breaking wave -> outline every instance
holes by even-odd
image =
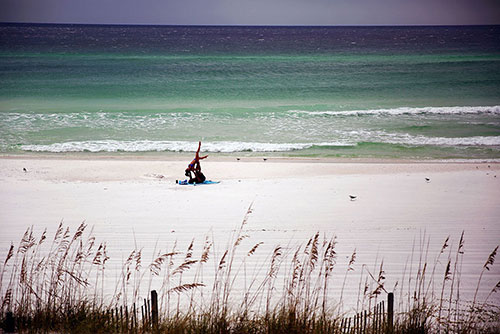
[[[144,140],[134,141],[100,140],[90,141],[75,141],[42,145],[21,145],[21,149],[25,151],[61,153],[68,152],[182,152],[194,152],[197,147],[197,142],[181,141],[156,141]],[[307,149],[315,147],[326,148],[352,147],[362,142],[367,142],[361,140],[354,142],[347,141],[312,143],[275,143],[241,142],[224,141],[218,142],[204,142],[202,148],[203,152],[223,153],[246,152],[287,152]],[[435,146],[500,146],[500,136],[483,136],[452,138],[440,137],[431,137],[404,135],[392,136],[373,138],[369,142],[389,144],[396,144],[414,146],[432,145]]]
[[[194,152],[197,148],[197,143],[185,141],[151,141],[147,140],[137,141],[123,141],[108,140],[104,141],[79,141],[60,143],[56,143],[48,145],[22,145],[21,149],[26,151],[45,152],[132,152]],[[240,152],[282,152],[306,149],[316,145],[312,143],[269,143],[247,142],[226,142],[204,142],[202,148],[203,152],[225,153]],[[345,146],[348,144],[340,143],[322,143],[326,146]]]
[[[500,136],[484,136],[462,137],[430,137],[420,136],[402,135],[398,137],[389,138],[386,140],[381,140],[381,142],[392,144],[398,144],[416,146],[428,145],[439,146],[500,146]]]
[[[406,115],[417,114],[448,114],[446,115],[455,114],[482,114],[480,113],[489,114],[500,114],[500,106],[457,106],[455,107],[422,107],[420,108],[404,107],[389,109],[358,110],[342,111],[317,111],[295,110],[289,110],[290,113],[295,113],[313,115],[351,116],[374,115],[401,115],[408,114]]]

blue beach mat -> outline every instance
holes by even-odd
[[[197,183],[189,184],[187,180],[179,180],[175,182],[179,185],[199,185],[214,184],[218,184],[221,182],[219,181],[215,181],[207,180],[202,183]]]

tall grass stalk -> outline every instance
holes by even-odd
[[[0,300],[2,320],[10,311],[14,314],[18,330],[37,332],[126,332],[133,326],[135,332],[143,333],[151,331],[150,319],[141,320],[135,315],[152,288],[159,291],[159,332],[248,333],[311,333],[338,332],[341,323],[350,323],[342,320],[352,310],[342,305],[354,304],[356,312],[371,314],[380,299],[384,299],[388,291],[383,259],[372,267],[362,263],[359,278],[357,300],[344,300],[344,292],[350,272],[354,271],[358,252],[354,249],[345,268],[337,266],[336,238],[314,234],[306,243],[297,245],[266,245],[248,240],[246,225],[252,213],[250,205],[239,228],[235,230],[226,248],[216,255],[213,238],[205,237],[200,248],[194,238],[181,252],[176,242],[164,251],[155,246],[151,263],[144,263],[144,251],[135,247],[124,259],[113,293],[109,293],[107,269],[109,259],[106,242],[97,242],[84,223],[80,224],[73,235],[61,222],[50,244],[45,230],[38,239],[32,227],[26,230],[17,248],[12,244],[8,249],[0,271]],[[488,303],[489,299],[500,290],[500,282],[489,288],[485,299],[478,298],[483,276],[494,264],[498,246],[488,257],[479,276],[473,300],[467,304],[459,292],[463,256],[465,248],[463,232],[455,249],[447,238],[433,262],[429,274],[429,236],[423,233],[413,247],[416,269],[411,262],[405,264],[404,276],[396,297],[401,302],[395,316],[395,332],[443,332],[463,333],[474,330],[488,331],[496,325],[494,318],[500,314],[497,307]],[[246,262],[257,254],[261,260],[252,264],[253,273],[249,273]],[[434,276],[442,270],[444,275],[440,286]],[[442,255],[449,247],[447,262],[441,262]],[[338,286],[333,285],[334,277],[340,277]],[[455,256],[450,255],[452,248],[456,250]],[[119,314],[128,314],[125,321]],[[213,270],[207,263],[213,261]],[[335,290],[341,293],[334,298]],[[198,257],[196,249],[202,249]]]

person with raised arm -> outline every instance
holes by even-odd
[[[188,183],[192,184],[195,183],[200,184],[198,183],[202,183],[207,179],[201,171],[201,167],[200,160],[204,159],[208,157],[208,155],[207,155],[200,157],[199,154],[201,147],[201,141],[199,141],[199,143],[198,148],[196,152],[195,157],[188,166],[185,171],[185,175],[190,178],[189,179]],[[192,177],[191,173],[193,173],[195,177]]]

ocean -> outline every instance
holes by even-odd
[[[0,154],[22,154],[84,152],[88,154],[163,154],[195,151],[199,140],[203,141],[202,150],[213,154],[247,156],[286,156],[391,159],[455,160],[469,159],[500,160],[500,26],[383,27],[112,26],[1,24],[0,29]]]

